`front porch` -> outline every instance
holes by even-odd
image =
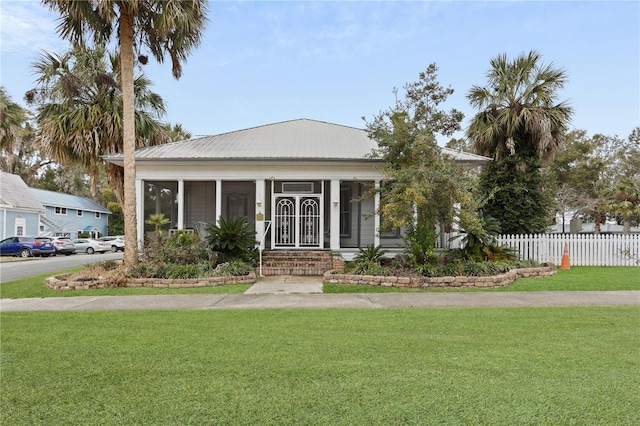
[[[401,248],[403,243],[399,232],[380,233],[380,218],[378,212],[380,197],[372,189],[380,184],[379,180],[360,181],[343,179],[276,179],[234,180],[220,178],[208,180],[138,180],[138,208],[142,218],[139,222],[139,234],[141,238],[154,230],[153,225],[145,224],[146,219],[152,214],[162,213],[170,222],[166,227],[167,231],[196,229],[199,223],[216,223],[219,217],[244,216],[254,226],[257,244],[268,250],[327,250],[357,253],[359,248],[371,244],[393,249]]]

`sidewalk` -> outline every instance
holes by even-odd
[[[560,291],[556,292],[507,292],[475,293],[389,293],[367,294],[275,294],[265,293],[204,295],[106,296],[90,296],[22,299],[0,299],[0,312],[35,311],[122,310],[170,310],[193,309],[303,309],[349,308],[353,309],[376,308],[499,307],[566,306],[599,306],[640,305],[640,291],[604,291],[582,292]]]

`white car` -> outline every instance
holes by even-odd
[[[76,252],[81,253],[93,254],[96,253],[103,253],[111,250],[111,245],[107,242],[99,241],[94,239],[84,238],[74,239],[73,242],[75,244]]]
[[[105,242],[110,244],[111,250],[112,252],[123,251],[124,251],[125,247],[125,245],[124,236],[107,236],[105,237],[99,238],[98,241],[100,241]]]
[[[55,248],[57,254],[71,255],[76,253],[76,248],[73,242],[70,238],[66,237],[50,237],[50,239]]]

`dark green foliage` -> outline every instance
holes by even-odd
[[[533,157],[525,160],[529,165],[526,170],[520,169],[519,165],[523,161],[513,157],[507,157],[497,161],[489,162],[484,168],[480,177],[480,191],[484,194],[493,194],[483,208],[484,214],[499,220],[503,234],[521,234],[544,233],[553,220],[553,191],[549,188],[545,188],[545,180],[540,170],[540,161]]]
[[[235,217],[227,218],[221,217],[218,224],[211,224],[207,225],[206,229],[209,233],[207,241],[210,250],[217,253],[220,253],[222,258],[226,260],[233,260],[237,259],[251,262],[255,260],[256,254],[256,247],[255,232],[252,224],[248,223],[244,217]]]
[[[228,262],[222,263],[218,265],[214,272],[216,276],[239,276],[248,275],[249,273],[254,271],[254,267],[250,264],[240,260],[231,260]]]
[[[384,267],[375,261],[369,260],[363,260],[356,263],[355,267],[351,273],[359,275],[365,275],[386,276],[391,274],[389,268]]]
[[[113,213],[109,216],[108,231],[108,235],[124,235],[124,217],[122,207],[119,203],[111,201],[107,205],[107,209]]]
[[[144,250],[143,261],[158,264],[197,264],[203,262],[211,262],[215,264],[215,259],[208,251],[206,245],[202,242],[197,234],[189,233],[179,232],[172,236],[167,238],[157,238],[147,242]]]
[[[355,260],[360,261],[366,261],[378,263],[381,258],[387,253],[380,245],[376,246],[371,244],[364,248],[360,248],[358,254],[355,258]]]
[[[405,241],[405,249],[414,265],[422,265],[430,263],[434,260],[434,250],[437,236],[433,224],[426,226],[422,224],[412,225],[412,224],[408,226],[404,239]]]

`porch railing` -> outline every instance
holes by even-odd
[[[266,225],[263,233],[260,238],[259,243],[258,250],[259,248],[259,273],[261,277],[263,276],[262,271],[262,254],[265,247],[265,239],[271,225],[271,221],[264,221]]]

